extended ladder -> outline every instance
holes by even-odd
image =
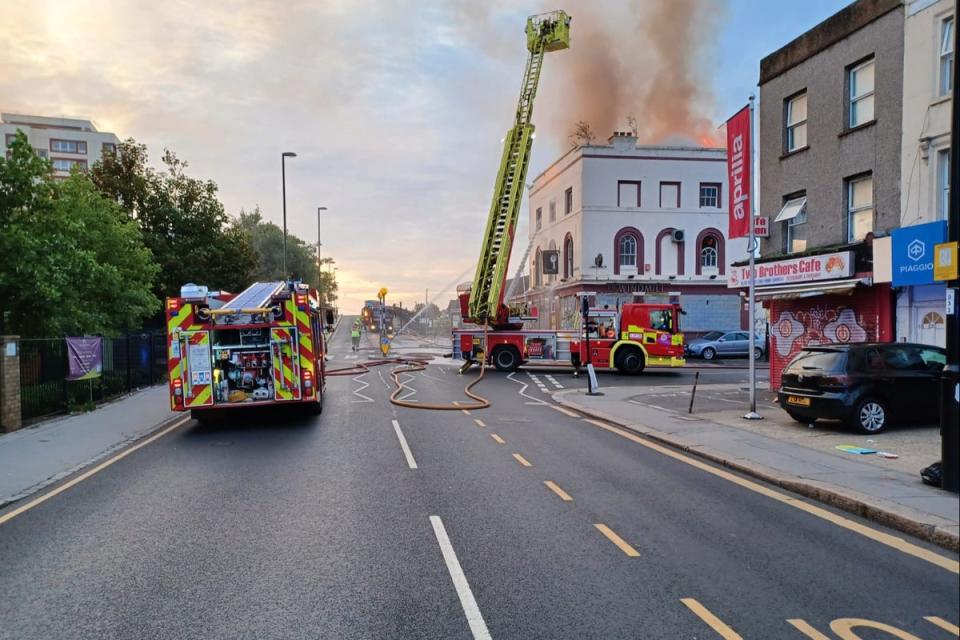
[[[546,52],[564,49],[569,46],[569,17],[561,10],[528,18],[526,30],[529,55],[524,74],[514,125],[505,138],[502,158],[484,236],[483,246],[471,290],[469,305],[470,319],[475,322],[489,325],[495,321],[504,298],[504,288],[516,224],[519,213],[535,128],[531,123],[532,110],[542,66],[543,57]]]

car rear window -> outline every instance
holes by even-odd
[[[846,355],[844,352],[832,351],[801,351],[788,367],[786,371],[792,373],[811,370],[830,371],[835,371],[843,368],[846,360]]]

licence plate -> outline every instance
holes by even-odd
[[[811,402],[810,398],[793,396],[788,396],[787,401],[788,404],[796,405],[801,406],[810,406]]]

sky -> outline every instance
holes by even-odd
[[[267,220],[282,223],[281,152],[296,152],[286,165],[288,231],[314,244],[320,206],[322,252],[336,261],[341,311],[353,313],[383,285],[389,289],[388,301],[411,306],[427,295],[443,308],[457,283],[472,280],[500,157],[502,139],[512,122],[527,52],[523,31],[526,16],[555,8],[544,0],[521,2],[502,0],[222,0],[215,2],[116,0],[0,0],[0,111],[93,119],[101,129],[147,144],[155,165],[166,147],[188,162],[190,176],[216,181],[221,199],[231,215],[259,206]],[[760,59],[842,8],[847,2],[832,0],[578,0],[563,7],[572,17],[571,49],[546,56],[533,118],[537,131],[527,182],[570,148],[569,136],[576,120],[588,120],[601,141],[635,117],[644,143],[722,140],[716,128],[755,93]],[[523,203],[510,273],[514,273],[526,245],[528,211]]]

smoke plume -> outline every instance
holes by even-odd
[[[543,113],[553,131],[565,137],[572,133],[578,122],[586,122],[602,143],[615,130],[628,130],[628,118],[635,118],[639,143],[652,144],[664,143],[722,146],[721,135],[709,117],[713,104],[710,78],[712,66],[708,60],[717,22],[724,8],[716,0],[632,0],[627,11],[601,12],[583,2],[572,11],[571,48],[547,63],[556,75]]]

